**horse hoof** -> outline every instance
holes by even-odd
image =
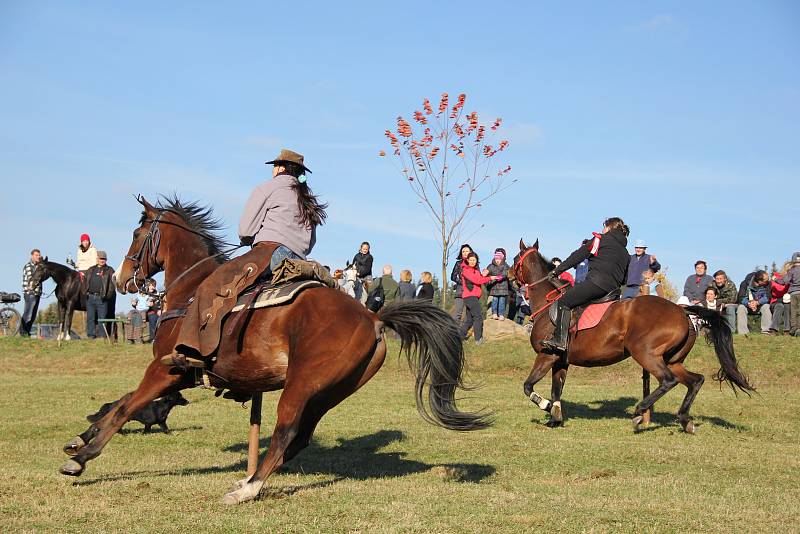
[[[695,425],[694,425],[692,421],[687,421],[686,423],[682,423],[683,430],[688,434],[693,435],[696,433]]]
[[[63,446],[63,450],[67,455],[72,456],[76,455],[82,447],[86,445],[85,441],[79,436],[77,436]]]
[[[234,505],[254,500],[258,495],[260,488],[256,488],[257,484],[249,483],[245,483],[238,489],[225,494],[222,499],[222,504],[229,505]]]
[[[643,430],[641,429],[645,426],[643,424],[644,418],[642,415],[638,415],[633,418],[632,421],[633,430],[636,431]]]
[[[83,465],[74,460],[70,459],[62,465],[59,471],[62,474],[76,477],[81,475],[84,469]]]
[[[242,479],[235,481],[229,490],[229,492],[233,492],[238,490],[245,486],[249,480],[251,478],[248,476]]]

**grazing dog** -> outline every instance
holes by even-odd
[[[185,406],[190,402],[182,396],[180,391],[154,400],[149,404],[134,414],[130,419],[144,424],[144,432],[150,432],[151,427],[155,424],[159,425],[166,434],[170,432],[166,420],[172,408],[178,405]],[[97,422],[118,404],[119,400],[110,403],[106,403],[94,414],[87,416],[86,419],[91,423]]]

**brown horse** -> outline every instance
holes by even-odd
[[[463,351],[458,326],[445,311],[418,301],[385,307],[378,315],[368,311],[360,304],[341,292],[323,286],[304,290],[289,305],[251,310],[241,334],[222,338],[217,353],[210,385],[231,390],[235,399],[246,399],[253,393],[283,389],[277,407],[277,420],[268,450],[254,475],[225,496],[224,503],[233,504],[256,498],[268,476],[307,446],[322,416],[365,384],[381,367],[387,350],[382,328],[392,328],[401,338],[401,345],[416,376],[416,403],[421,416],[428,421],[453,430],[475,430],[489,426],[486,414],[460,412],[455,405],[455,389],[462,387]],[[166,290],[162,320],[154,341],[154,357],[137,389],[123,397],[107,415],[64,446],[65,453],[73,457],[60,468],[63,475],[80,476],[87,462],[99,455],[108,441],[135,413],[154,399],[195,385],[191,377],[157,360],[172,351],[182,321],[178,310],[185,308],[197,285],[224,261],[223,244],[215,234],[220,224],[211,217],[211,210],[167,198],[156,207],[139,197],[144,210],[127,255],[116,274],[117,288],[123,293],[141,288],[147,278],[164,270]],[[427,407],[423,401],[426,382],[428,386]]]
[[[643,296],[613,303],[597,326],[571,334],[567,364],[562,363],[561,356],[548,353],[539,342],[550,337],[554,327],[546,312],[534,317],[530,341],[537,355],[529,376],[524,384],[524,393],[543,410],[550,413],[549,426],[560,426],[564,423],[560,401],[569,363],[584,367],[607,366],[631,357],[643,367],[646,381],[651,373],[659,382],[659,387],[648,395],[649,383],[645,384],[645,397],[635,408],[633,421],[634,429],[639,429],[646,413],[654,403],[679,383],[685,385],[688,391],[678,412],[679,421],[685,432],[692,434],[696,431],[689,415],[691,406],[704,381],[704,376],[687,370],[683,363],[696,341],[696,331],[687,313],[698,315],[706,325],[709,341],[713,344],[721,367],[715,377],[718,381],[727,381],[734,391],[738,388],[745,392],[755,391],[737,365],[730,329],[719,313],[696,306],[682,308],[664,298],[653,296]],[[515,257],[512,272],[517,284],[525,288],[533,311],[544,308],[562,284],[547,277],[550,270],[549,262],[540,254],[538,240],[530,248],[520,239],[520,253]],[[534,391],[534,386],[552,370],[552,403]]]

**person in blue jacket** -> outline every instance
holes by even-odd
[[[644,272],[649,269],[654,273],[658,272],[662,268],[654,255],[646,254],[647,244],[640,239],[635,241],[634,248],[635,254],[630,255],[630,259],[627,272],[626,284],[622,296],[623,300],[639,296],[643,279]]]

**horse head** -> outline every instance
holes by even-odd
[[[34,285],[40,285],[45,281],[52,276],[52,272],[48,269],[48,257],[44,256],[39,262],[35,263],[32,270],[31,279]]]
[[[546,262],[539,252],[539,240],[537,239],[534,244],[529,246],[525,244],[524,240],[521,238],[519,242],[519,253],[514,257],[514,261],[509,278],[513,280],[514,285],[518,288],[526,284],[530,284],[541,277],[546,276],[547,272]]]

